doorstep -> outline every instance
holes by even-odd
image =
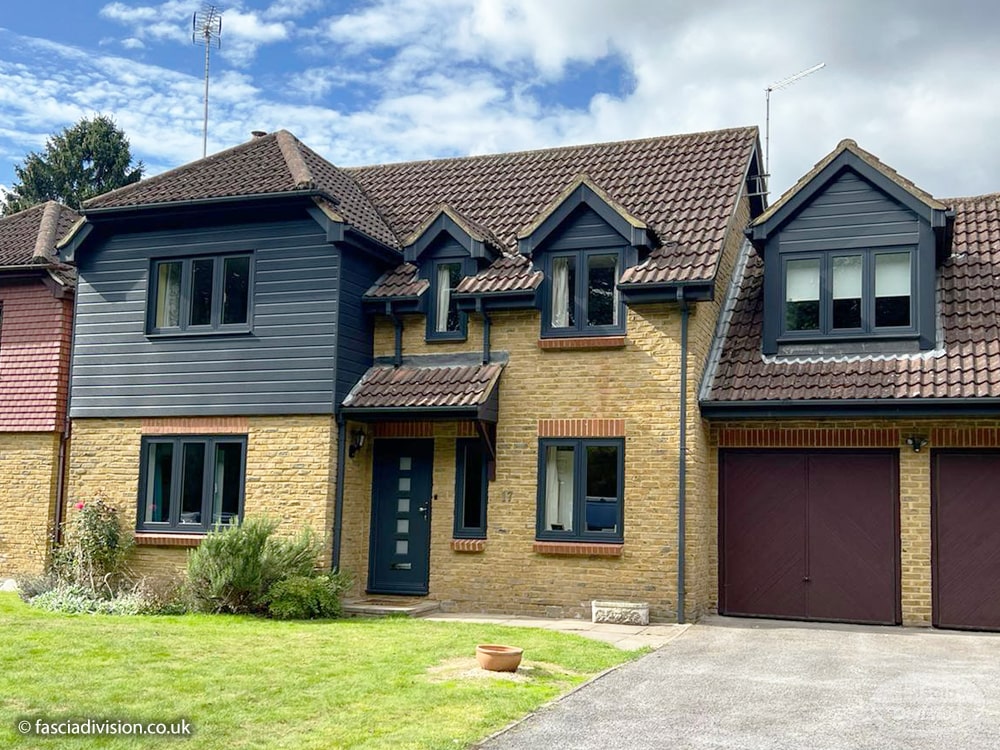
[[[438,610],[441,605],[437,601],[414,597],[393,597],[379,596],[345,600],[343,606],[344,615],[356,617],[378,617],[398,615],[413,617],[419,617]]]

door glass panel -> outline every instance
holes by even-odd
[[[833,280],[832,285],[832,328],[837,329],[862,328],[862,256],[856,254],[850,256],[837,256],[832,259]]]
[[[402,497],[398,499],[398,512],[403,513],[408,513],[410,509],[410,499],[406,497]]]
[[[396,552],[397,555],[408,555],[408,540],[397,540],[395,544]]]
[[[397,533],[402,534],[409,534],[409,519],[397,519]]]
[[[210,325],[212,321],[212,297],[214,282],[214,259],[201,259],[193,261],[192,266],[191,295],[191,325]]]
[[[400,471],[410,471],[412,466],[412,461],[411,457],[401,457],[400,460],[400,466],[399,464]]]
[[[215,455],[212,524],[229,524],[237,521],[239,516],[240,493],[243,475],[242,460],[242,443],[229,442],[216,444]]]
[[[202,505],[205,474],[205,443],[185,443],[182,450],[183,454],[180,520],[180,524],[202,524]]]
[[[550,446],[546,448],[545,497],[545,529],[556,531],[573,531],[574,460],[574,448],[570,446]]]
[[[883,253],[875,256],[875,327],[903,327],[911,325],[910,315],[911,278],[909,253]]]
[[[587,258],[588,283],[587,292],[587,326],[603,326],[616,325],[618,308],[616,284],[617,280],[617,255],[594,255]]]
[[[173,454],[173,445],[168,443],[153,443],[148,446],[147,463],[147,492],[144,518],[146,522],[161,522],[165,523],[170,521],[170,510],[172,482]]]
[[[157,281],[155,323],[155,328],[176,327],[180,325],[180,309],[181,275],[182,264],[177,262],[161,263],[157,266]]]
[[[222,324],[244,324],[248,322],[249,279],[250,260],[248,256],[228,258],[224,259]]]
[[[398,488],[399,492],[403,493],[410,492],[411,486],[411,481],[410,477],[400,477],[398,483]]]
[[[819,330],[820,270],[820,259],[789,260],[786,264],[785,293],[785,310],[786,330],[791,331]]]

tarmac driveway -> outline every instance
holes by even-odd
[[[709,617],[657,651],[600,678],[480,746],[492,750],[509,749],[716,748],[808,750],[814,748],[919,749],[930,748],[1000,748],[1000,635],[879,627],[824,625]]]

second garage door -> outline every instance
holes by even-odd
[[[729,451],[720,452],[720,611],[724,614],[889,624],[900,623],[898,524],[898,453],[873,451]]]

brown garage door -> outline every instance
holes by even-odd
[[[1000,452],[965,452],[935,451],[933,455],[933,577],[934,603],[933,622],[937,627],[1000,630]]]
[[[720,452],[720,611],[725,614],[893,624],[900,623],[898,528],[898,454],[894,452],[786,451],[730,451]]]

